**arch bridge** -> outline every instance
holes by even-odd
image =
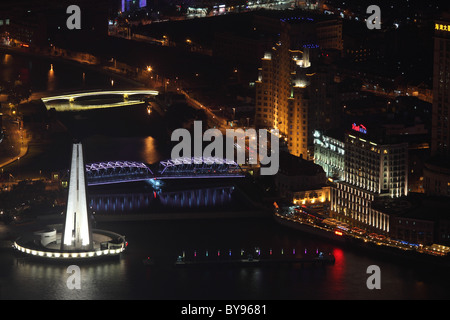
[[[143,97],[158,95],[159,92],[154,90],[104,90],[100,91],[78,92],[41,98],[41,100],[44,104],[47,110],[54,109],[57,111],[81,111],[106,108],[120,107],[134,105],[143,103]],[[102,100],[104,103],[98,103],[97,100]]]

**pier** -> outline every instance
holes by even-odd
[[[178,257],[175,263],[176,266],[226,265],[245,266],[273,265],[280,264],[298,264],[303,265],[307,264],[314,265],[333,265],[335,261],[335,257],[330,253],[320,252],[318,249],[309,251],[306,249],[297,253],[295,249],[287,250],[281,249],[276,252],[271,249],[264,251],[256,247],[254,250],[248,251],[241,249],[239,253],[233,253],[232,250],[223,251],[219,250],[213,251],[203,250],[202,252],[195,250],[187,256],[184,250]]]

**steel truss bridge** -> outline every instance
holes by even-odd
[[[201,157],[194,157],[190,158],[180,158],[161,161],[153,165],[148,165],[142,162],[128,161],[111,161],[85,164],[86,178],[88,185],[98,185],[150,180],[180,179],[207,178],[226,178],[245,177],[244,173],[240,167],[235,161],[231,160],[212,157],[205,158]]]

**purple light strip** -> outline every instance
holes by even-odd
[[[177,179],[187,179],[218,178],[238,178],[245,177],[245,175],[235,175],[229,174],[231,175],[218,175],[200,176],[202,175],[196,176],[162,176],[151,178],[142,178],[138,179],[122,180],[111,181],[99,182],[89,182],[88,180],[88,185],[91,186],[99,185],[114,184],[132,182],[144,181],[149,180],[156,180]]]
[[[85,167],[87,172],[91,171],[95,171],[111,169],[122,168],[139,168],[146,169],[152,173],[153,175],[153,173],[145,164],[140,162],[126,161],[109,161],[107,162],[103,162],[87,164]]]
[[[215,164],[238,165],[235,161],[231,160],[225,158],[225,159],[214,157],[209,157],[205,158],[201,157],[190,157],[192,158],[184,157],[186,158],[181,158],[171,159],[163,161],[160,162],[160,164],[166,167],[170,167],[179,165],[188,164],[186,165],[199,164],[208,164],[210,165]]]

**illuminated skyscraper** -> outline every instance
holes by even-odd
[[[450,19],[446,21],[442,20],[436,21],[435,26],[434,59],[433,97],[432,120],[432,135],[431,146],[432,154],[446,156],[450,156],[450,125],[449,121],[450,115],[450,55]]]
[[[435,21],[434,54],[433,87],[432,121],[431,138],[431,159],[425,163],[424,170],[424,185],[425,193],[432,195],[437,195],[450,196],[450,107],[450,13],[444,13],[441,19]]]
[[[261,128],[271,128],[278,129],[282,138],[284,139],[288,147],[289,152],[296,156],[308,159],[307,150],[308,128],[307,126],[308,100],[306,93],[306,89],[309,83],[308,76],[308,69],[311,65],[309,58],[309,49],[305,48],[303,51],[290,49],[290,40],[288,32],[282,32],[280,38],[271,51],[266,53],[262,59],[262,67],[259,73],[258,79],[255,83],[256,89],[256,103],[255,126]]]
[[[258,78],[255,82],[256,96],[255,127],[278,129],[287,146],[289,152],[304,159],[310,159],[309,149],[313,142],[312,135],[313,131],[327,129],[337,126],[339,116],[335,107],[336,103],[333,69],[327,62],[328,50],[339,56],[342,46],[342,21],[315,16],[306,16],[301,13],[289,16],[276,13],[258,17],[256,23],[258,30],[266,32],[273,30],[279,30],[278,38],[271,49],[265,53],[261,61]]]

